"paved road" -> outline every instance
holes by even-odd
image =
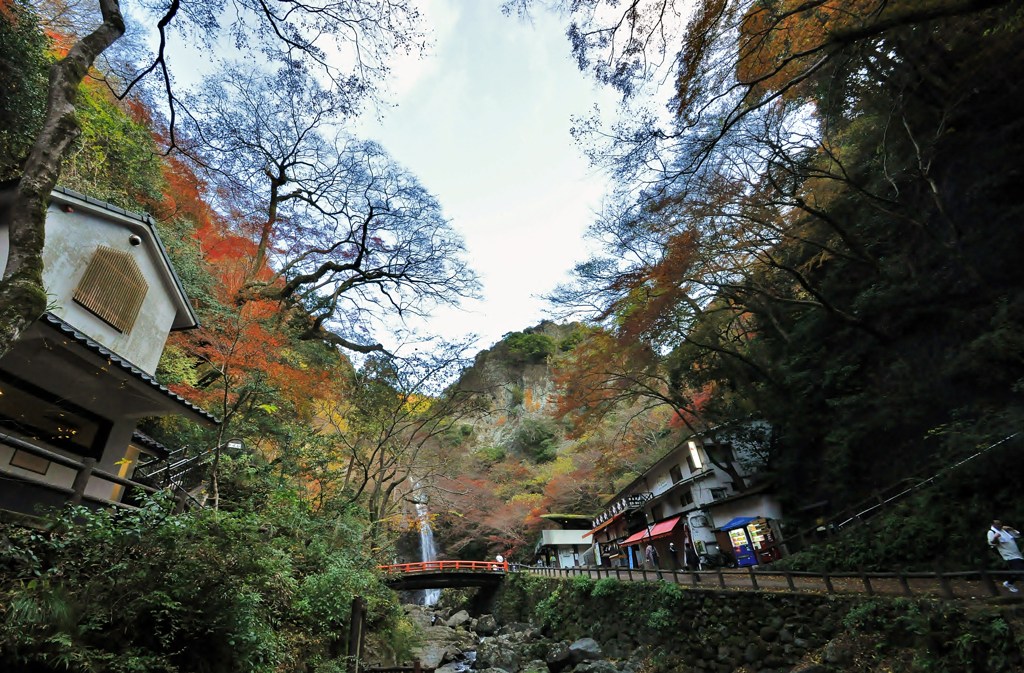
[[[563,569],[522,567],[519,569],[543,576],[557,577],[588,576],[595,579],[609,577],[625,581],[674,581],[681,585],[701,589],[754,590],[795,592],[901,596],[927,596],[957,600],[984,599],[999,596],[1015,596],[1001,585],[1006,573],[993,572],[986,576],[978,572],[938,573],[869,573],[863,574],[839,573],[829,576],[813,573],[786,573],[768,570],[724,569],[720,572],[711,570],[692,573],[665,571],[659,572],[623,569],[595,569],[577,568]]]

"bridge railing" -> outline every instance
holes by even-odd
[[[509,561],[498,562],[494,561],[440,560],[411,563],[380,565],[378,569],[391,574],[402,574],[432,572],[509,572]]]

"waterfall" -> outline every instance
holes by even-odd
[[[433,561],[437,559],[437,552],[431,527],[429,521],[429,513],[426,503],[419,502],[415,504],[419,523],[421,554],[421,560],[425,562],[429,561]],[[424,605],[432,605],[436,604],[440,596],[440,589],[426,589],[424,592]]]

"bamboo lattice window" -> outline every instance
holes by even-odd
[[[139,313],[149,286],[140,269],[130,253],[100,245],[95,252],[83,277],[73,295],[75,301],[122,333],[129,333]]]

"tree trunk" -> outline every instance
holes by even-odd
[[[42,276],[45,221],[51,193],[57,182],[64,158],[79,132],[74,110],[79,86],[97,57],[124,34],[125,27],[117,0],[99,0],[103,21],[98,27],[75,44],[64,58],[54,63],[50,70],[47,108],[42,127],[28,155],[23,173],[6,209],[1,213],[9,227],[9,255],[0,284],[0,358],[9,352],[23,331],[46,310],[47,300]]]

